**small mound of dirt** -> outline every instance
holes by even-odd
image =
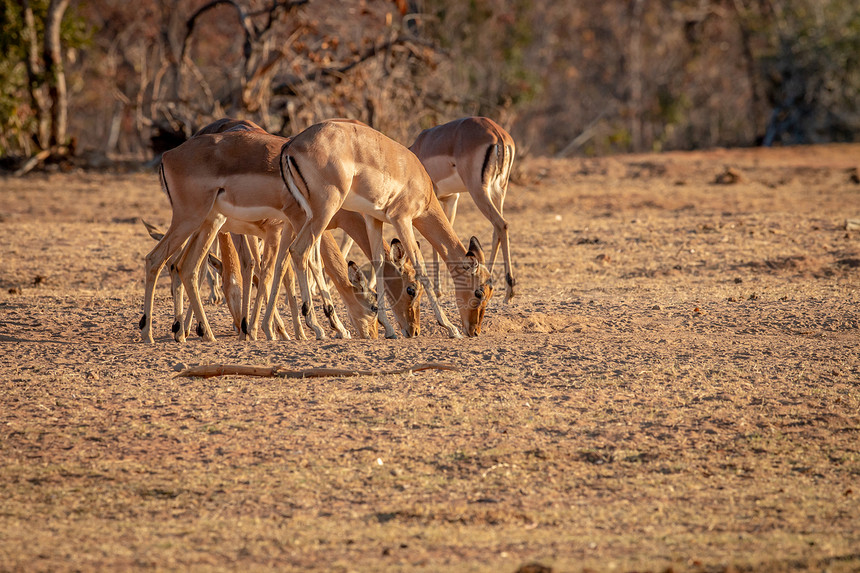
[[[766,259],[762,261],[751,261],[739,266],[751,268],[751,269],[777,273],[789,271],[802,272],[817,270],[821,268],[822,262],[814,257],[809,257],[802,255],[791,255]]]
[[[746,181],[741,172],[737,168],[727,166],[722,173],[718,174],[715,178],[714,183],[722,185],[732,185]]]
[[[860,258],[844,258],[836,261],[837,265],[843,266],[849,268],[860,268]]]

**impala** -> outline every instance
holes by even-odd
[[[280,195],[283,183],[277,170],[277,157],[286,139],[268,134],[252,124],[250,129],[233,120],[223,120],[211,125],[212,134],[202,130],[182,146],[165,154],[162,170],[163,185],[174,209],[170,230],[147,257],[144,315],[140,322],[144,340],[152,342],[151,317],[154,282],[166,258],[177,252],[190,236],[178,265],[192,301],[192,307],[200,320],[201,335],[207,340],[213,339],[200,302],[199,292],[192,286],[213,235],[218,228],[268,237],[264,253],[258,301],[264,297],[271,278],[271,266],[265,252],[275,253],[285,218],[303,219],[303,215],[291,197],[283,204]],[[376,300],[354,270],[347,267],[333,238],[328,237],[322,240],[321,252],[326,261],[326,269],[345,302],[353,326],[361,337],[376,337]],[[413,296],[400,297],[398,318],[405,333],[418,333],[417,316],[409,317],[409,307],[418,296],[408,267],[404,266],[395,272],[388,271],[388,289],[400,288]],[[369,244],[362,220],[358,216],[358,224],[347,215],[334,222],[345,229],[368,252]],[[332,311],[330,322],[342,337],[348,334]],[[251,319],[251,333],[256,332],[259,302]],[[294,310],[294,326],[300,339],[304,335]],[[267,336],[272,339],[271,320],[263,323]],[[242,317],[249,316],[245,302]],[[334,310],[329,299],[325,308]],[[241,331],[248,332],[246,321]]]
[[[234,245],[233,237],[226,233],[220,233],[218,237],[221,254],[221,260],[210,253],[208,263],[215,268],[221,279],[224,300],[233,320],[234,328],[241,333],[241,323],[243,316],[243,305],[242,278],[245,274],[239,267],[240,261],[246,259],[253,260],[250,256],[242,257],[236,249],[242,250],[249,247],[245,240],[239,242],[239,246]],[[183,252],[179,251],[172,256],[166,263],[170,272],[171,282],[171,291],[174,304],[174,322],[172,326],[174,337],[177,341],[183,341],[190,331],[189,327],[192,316],[190,307],[183,321],[183,296],[184,290],[178,273],[175,264]],[[165,235],[159,228],[143,220],[149,235],[158,242]]]
[[[392,306],[392,311],[404,337],[418,336],[420,331],[420,300],[424,289],[419,281],[414,267],[407,257],[401,243],[396,239],[393,239],[390,248],[384,244],[384,264],[382,276],[388,300]],[[369,260],[373,259],[372,249],[363,217],[357,213],[340,209],[329,223],[328,229],[339,228],[356,244]],[[324,259],[324,266],[328,267]],[[340,252],[344,249],[339,246]]]
[[[303,222],[304,214],[298,204],[281,192],[283,185],[279,179],[277,160],[284,139],[255,131],[234,131],[196,136],[163,155],[161,173],[162,185],[169,198],[173,210],[171,223],[164,236],[146,258],[144,314],[140,322],[143,339],[152,343],[151,320],[155,281],[166,260],[190,239],[178,263],[180,275],[189,295],[192,308],[199,321],[204,340],[210,341],[214,339],[200,299],[198,284],[199,268],[216,234],[229,220],[240,227],[266,219],[291,220],[297,225]],[[328,289],[322,289],[326,311],[332,327],[343,337],[350,336],[336,315]],[[266,324],[270,323],[274,302],[270,297]],[[262,284],[270,284],[264,271]],[[321,338],[322,332],[317,325],[316,335]],[[230,228],[244,233],[248,229]]]
[[[306,214],[288,251],[295,264],[308,325],[316,324],[313,308],[308,305],[310,275],[314,276],[321,290],[325,290],[324,281],[320,280],[320,263],[317,255],[320,238],[332,217],[341,209],[363,213],[378,278],[383,274],[383,249],[382,226],[385,221],[393,226],[402,244],[406,257],[414,266],[418,280],[424,286],[437,320],[453,338],[462,335],[446,317],[432,291],[413,231],[413,225],[430,243],[446,263],[455,285],[456,300],[464,329],[470,337],[479,334],[486,305],[494,290],[488,270],[483,264],[483,251],[474,236],[467,251],[455,234],[433,191],[433,183],[418,158],[406,148],[365,125],[327,121],[312,126],[293,138],[282,150],[280,161],[281,173],[286,185],[281,203],[286,204],[290,195]],[[384,325],[386,337],[395,338],[396,334],[385,313],[382,281],[377,281],[379,321]],[[284,270],[287,248],[286,240],[281,242],[275,267],[276,279]],[[277,295],[277,280],[269,298],[273,301]]]
[[[225,300],[236,330],[242,335],[256,339],[256,333],[249,331],[249,321],[254,319],[249,310],[250,305],[248,295],[256,267],[258,276],[267,262],[260,264],[260,254],[255,241],[248,241],[248,236],[231,233],[218,233],[222,256],[221,260],[209,254],[209,262],[215,267],[222,278]],[[334,239],[324,236],[321,250],[326,273],[331,279],[345,303],[353,327],[361,338],[374,338],[378,337],[376,311],[376,294],[358,274],[347,270],[347,266]],[[175,339],[181,343],[188,336],[191,310],[182,321],[182,283],[177,269],[173,265],[171,270],[175,315],[173,330]],[[294,286],[291,277],[283,280],[288,290],[288,299],[294,320],[294,330],[298,339],[305,339],[295,302]],[[272,227],[275,240],[280,241],[281,227],[270,222],[258,222],[259,229],[248,228],[254,235],[262,236]],[[275,332],[281,339],[290,339],[279,316],[275,314]],[[145,223],[150,235],[158,241],[165,234],[152,225]],[[409,274],[405,272],[400,275],[390,277],[391,284],[396,285]],[[269,289],[257,282],[264,298]],[[363,221],[359,216],[360,230],[364,233]],[[173,256],[177,258],[185,251],[180,251]],[[265,331],[272,332],[270,326]]]
[[[515,282],[510,257],[508,225],[502,214],[507,188],[515,153],[515,145],[511,136],[494,121],[483,117],[465,117],[421,132],[409,149],[418,156],[436,186],[436,194],[449,221],[453,224],[460,193],[468,191],[479,210],[493,225],[493,241],[488,268],[492,274],[499,246],[501,247],[505,268],[506,291],[505,302],[509,301],[514,295]],[[439,295],[439,274],[435,252],[433,252],[434,279],[437,296]]]
[[[223,257],[220,271],[224,288],[226,302],[241,340],[248,335],[247,318],[249,314],[251,281],[254,266],[259,267],[260,256],[256,241],[249,242],[246,237],[239,233],[218,233],[219,246]],[[174,321],[172,329],[176,341],[184,342],[189,331],[192,309],[190,307],[184,322],[182,318],[183,296],[183,284],[175,266],[186,251],[176,251],[168,260],[171,277],[174,306]],[[242,131],[266,133],[261,127],[251,121],[223,118],[211,123],[197,131],[191,138],[212,134]],[[288,297],[293,317],[294,328],[297,338],[305,338],[301,325],[297,318],[297,309],[294,297]],[[261,221],[246,230],[261,236],[267,233],[268,226],[266,221]],[[283,338],[289,338],[279,316],[275,313],[274,318],[277,323],[277,332]],[[151,236],[160,241],[164,234],[147,223],[144,223]],[[293,292],[292,273],[288,273],[285,278],[289,291]]]

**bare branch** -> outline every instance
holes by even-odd
[[[235,10],[245,35],[243,50],[244,56],[247,62],[252,50],[252,40],[256,35],[252,27],[248,16],[236,0],[214,0],[200,8],[186,21],[186,33],[183,43],[180,61],[184,61],[190,41],[197,19],[210,10],[222,5],[231,5]]]
[[[296,0],[282,1],[274,0],[270,6],[253,12],[249,12],[248,16],[252,17],[267,14],[266,24],[258,29],[255,24],[255,30],[258,37],[261,36],[271,28],[277,18],[278,13],[282,8],[285,12],[289,12],[295,8],[303,5],[308,4],[309,0]]]
[[[205,378],[229,375],[238,375],[264,377],[295,378],[338,377],[375,376],[405,374],[432,369],[437,370],[458,371],[460,367],[447,363],[423,363],[407,368],[388,370],[373,370],[322,368],[313,368],[301,370],[287,370],[279,366],[264,367],[260,366],[222,364],[203,365],[186,369],[179,373],[175,377],[200,377]]]
[[[418,52],[414,47],[416,45],[421,45],[439,51],[434,44],[411,37],[399,36],[380,44],[375,44],[358,55],[351,61],[339,67],[331,67],[312,70],[303,76],[293,78],[276,86],[272,90],[275,95],[289,95],[295,93],[291,86],[303,84],[317,77],[331,77],[340,78],[347,72],[361,64],[379,55],[387,53],[393,46],[404,46],[417,56]]]

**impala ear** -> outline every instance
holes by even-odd
[[[348,261],[348,278],[353,287],[362,292],[368,290],[367,280],[365,275],[354,261]]]
[[[142,221],[150,236],[157,241],[164,237],[164,233],[160,231],[157,227],[143,220]]]
[[[406,258],[406,251],[404,246],[400,240],[394,237],[391,242],[390,248],[391,258],[393,263],[399,267],[403,265],[404,261]]]
[[[485,260],[484,254],[478,238],[472,235],[469,245],[469,249],[466,255],[468,257],[474,258],[479,264],[484,264]]]
[[[210,252],[208,255],[208,263],[216,270],[218,274],[223,274],[223,265],[221,260]]]

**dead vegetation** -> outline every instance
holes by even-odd
[[[174,344],[166,325],[153,346],[138,343],[143,255],[152,245],[138,218],[166,223],[170,210],[153,174],[59,174],[2,180],[0,306],[3,408],[0,412],[0,570],[187,569],[203,570],[634,571],[855,571],[859,566],[860,401],[858,231],[846,229],[845,220],[858,218],[857,187],[844,176],[859,154],[856,145],[619,157],[585,162],[535,159],[524,163],[506,205],[522,293],[507,306],[493,299],[484,334],[472,340],[446,340],[426,309],[420,339],[237,343],[223,307],[211,307],[217,343]],[[207,364],[279,365],[283,369],[407,370],[426,361],[452,363],[458,370],[331,378],[176,378],[181,370]],[[459,233],[489,236],[489,226],[467,201],[456,220]],[[745,178],[732,185],[713,184],[723,165],[737,166]],[[168,326],[168,288],[160,282],[156,306]]]

